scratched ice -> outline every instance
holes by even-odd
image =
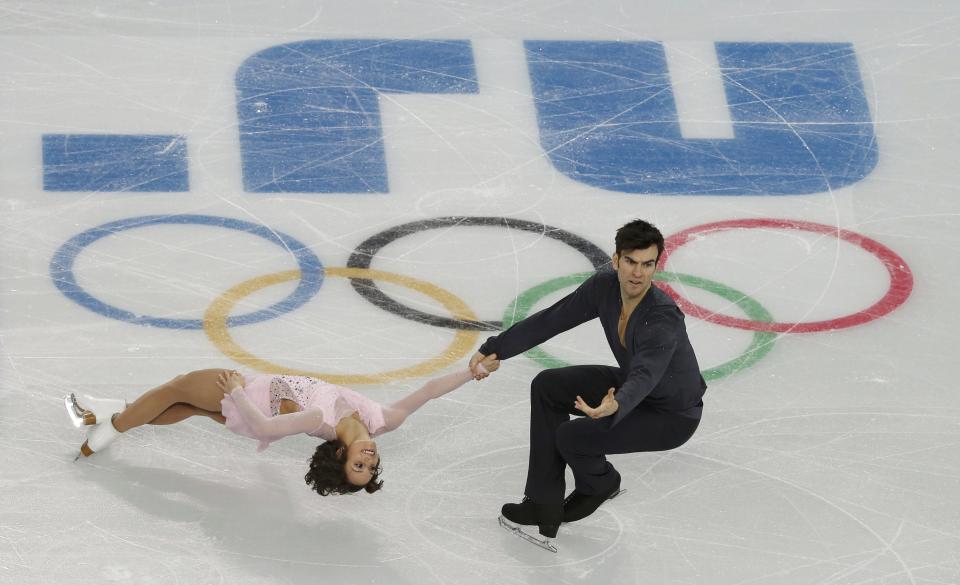
[[[944,585],[960,583],[960,417],[955,386],[960,199],[956,154],[960,7],[944,2],[612,2],[483,1],[316,2],[70,3],[0,3],[0,185],[0,583],[458,583],[665,583],[707,585]],[[430,404],[382,440],[385,489],[376,495],[320,498],[302,480],[314,439],[286,438],[258,456],[254,443],[206,420],[137,428],[91,459],[73,461],[84,435],[69,424],[61,400],[68,391],[128,399],[178,374],[206,367],[255,368],[251,355],[280,367],[341,376],[397,371],[444,357],[436,372],[454,371],[489,333],[421,321],[450,319],[488,330],[556,301],[574,286],[569,277],[604,265],[617,227],[634,216],[653,220],[672,238],[661,281],[686,302],[687,324],[710,386],[701,427],[689,443],[671,452],[613,456],[629,491],[584,521],[561,527],[557,555],[533,547],[498,527],[499,506],[521,498],[527,458],[528,383],[539,370],[556,363],[613,363],[596,323],[547,342],[541,354],[511,359],[494,376]],[[420,373],[349,386],[389,402],[432,376]],[[372,284],[352,286],[346,266],[383,271]]]

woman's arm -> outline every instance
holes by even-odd
[[[259,440],[269,442],[283,437],[300,433],[315,433],[324,423],[323,413],[318,408],[299,412],[268,417],[256,407],[246,394],[243,388],[243,377],[238,373],[232,372],[227,374],[223,374],[217,383],[220,387],[234,402],[242,417]]]
[[[270,441],[283,437],[300,433],[313,433],[320,429],[324,422],[322,411],[318,409],[309,409],[305,411],[268,417],[263,414],[252,402],[246,394],[242,387],[230,393],[230,397],[234,400],[242,417],[252,430],[258,439]]]
[[[394,430],[404,422],[407,417],[429,401],[442,396],[458,388],[473,378],[473,374],[469,368],[430,380],[419,389],[413,392],[404,398],[384,408],[385,432]]]

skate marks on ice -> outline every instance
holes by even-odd
[[[43,574],[50,583],[91,584],[109,582],[156,584],[175,583],[269,583],[279,578],[290,583],[408,582],[402,572],[407,568],[383,562],[392,558],[416,558],[406,544],[391,537],[389,532],[355,515],[359,503],[320,501],[313,493],[301,494],[298,477],[283,477],[283,465],[259,464],[250,473],[228,479],[220,472],[193,469],[189,474],[175,467],[164,469],[155,464],[183,465],[166,455],[150,456],[149,467],[132,464],[129,456],[114,459],[109,456],[70,467],[76,484],[76,504],[68,517],[47,516],[38,522],[67,527],[62,546],[43,544],[23,547],[26,563],[45,567]]]
[[[526,469],[526,444],[497,449],[465,458],[434,470],[412,489],[404,507],[407,523],[425,543],[442,552],[467,562],[504,567],[545,567],[581,563],[613,555],[622,540],[625,528],[614,506],[607,502],[589,518],[561,526],[557,539],[559,554],[549,555],[545,551],[522,542],[504,530],[498,518],[503,503],[517,501]],[[523,528],[539,537],[536,526]]]
[[[615,464],[629,483],[630,496],[605,503],[592,517],[560,527],[556,555],[525,542],[501,528],[496,518],[503,503],[518,501],[526,468],[526,445],[509,445],[509,435],[487,446],[486,452],[473,455],[480,429],[464,428],[447,436],[450,456],[412,483],[403,508],[405,521],[424,548],[475,566],[526,568],[621,562],[627,567],[658,566],[681,581],[694,566],[699,574],[724,571],[735,558],[743,575],[760,582],[770,578],[771,566],[794,582],[821,582],[837,571],[865,580],[877,575],[911,572],[953,582],[954,570],[950,565],[925,566],[925,559],[956,547],[956,474],[950,471],[958,443],[954,416],[921,410],[907,413],[878,409],[831,409],[715,412],[716,424],[676,452],[616,457]],[[681,553],[691,564],[663,566],[662,559]],[[902,443],[905,435],[915,438],[908,444]]]

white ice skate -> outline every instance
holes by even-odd
[[[502,515],[498,519],[501,527],[502,527],[516,536],[533,544],[553,553],[557,553],[558,549],[554,542],[554,538],[526,531],[530,529],[532,530],[538,528],[535,526],[529,526],[517,524],[507,519]]]
[[[118,399],[99,399],[84,395],[81,400],[78,400],[73,392],[64,399],[67,413],[75,427],[79,428],[86,425],[95,425],[99,422],[110,420],[113,415],[122,412],[127,406],[125,401]]]
[[[88,429],[87,438],[80,449],[80,454],[84,457],[88,457],[100,451],[116,439],[121,433],[115,428],[111,419],[107,418],[102,422],[92,426]]]

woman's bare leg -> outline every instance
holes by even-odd
[[[133,402],[112,421],[117,431],[124,432],[132,428],[151,423],[177,403],[184,403],[205,411],[216,413],[221,411],[220,403],[224,394],[217,386],[217,377],[226,370],[218,369],[209,369],[191,372],[177,377],[161,385],[146,392]],[[170,416],[172,422],[178,422],[172,420],[178,411],[174,411]]]
[[[219,412],[208,411],[186,403],[177,403],[168,408],[155,418],[147,423],[151,425],[168,425],[177,423],[193,416],[205,416],[221,424],[225,424],[225,417]]]

